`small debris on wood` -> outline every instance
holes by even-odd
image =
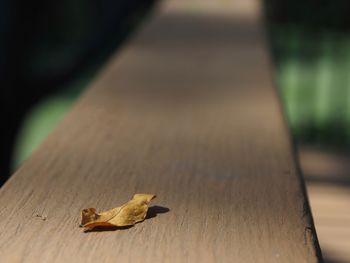
[[[34,217],[37,217],[43,220],[44,222],[47,218],[47,216],[38,214],[35,214]]]

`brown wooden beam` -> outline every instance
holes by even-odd
[[[0,191],[0,255],[4,262],[248,262],[318,262],[321,257],[301,176],[297,168],[287,128],[271,77],[272,71],[265,44],[260,18],[260,7],[257,1],[174,1],[162,2],[154,15],[120,53],[113,57],[75,107],[33,155],[25,162]],[[78,227],[80,210],[87,207],[96,207],[102,211],[122,204],[139,191],[158,194],[153,211],[157,216],[126,230],[85,232]]]

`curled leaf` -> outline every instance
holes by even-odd
[[[156,195],[150,194],[135,194],[132,199],[123,205],[101,213],[96,213],[96,208],[91,208],[83,209],[81,213],[81,226],[91,229],[95,227],[112,226],[121,227],[126,226],[130,226],[142,221],[145,219],[150,201],[156,197]]]

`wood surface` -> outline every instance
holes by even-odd
[[[299,150],[300,164],[304,174],[311,205],[319,240],[323,255],[324,263],[346,263],[350,262],[350,193],[349,189],[350,185],[350,153],[340,151],[336,149],[310,147],[303,145]]]
[[[0,257],[3,262],[228,262],[318,262],[320,255],[303,184],[295,162],[288,132],[271,77],[271,69],[261,25],[259,3],[254,1],[173,1],[162,2],[149,20],[120,52],[114,56],[73,109],[47,139],[0,190]],[[100,211],[115,207],[125,202],[138,192],[157,193],[151,218],[129,229],[112,231],[95,231],[86,233],[78,227],[80,210],[89,207],[95,207]]]

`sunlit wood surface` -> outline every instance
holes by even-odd
[[[296,167],[288,133],[271,77],[271,69],[261,23],[259,3],[252,0],[232,1],[203,1],[201,6],[197,1],[174,0],[163,2],[141,29],[121,51],[113,57],[73,109],[40,147],[22,166],[0,191],[0,257],[3,262],[242,262],[317,262],[318,246],[300,176]],[[158,197],[154,201],[153,216],[132,228],[113,231],[96,231],[85,233],[78,227],[80,209],[93,206],[102,211],[119,205],[138,192],[156,193]]]
[[[306,178],[307,187],[316,227],[325,263],[350,263],[350,155],[347,153],[343,153],[328,149],[319,149],[312,147],[301,147],[300,154],[301,165]]]

